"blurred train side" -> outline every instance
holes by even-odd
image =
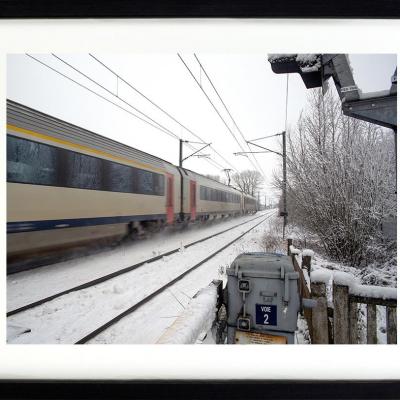
[[[256,203],[253,197],[245,195],[233,188],[186,169],[177,167],[161,159],[14,102],[7,100],[7,255],[9,261],[29,253],[41,253],[87,242],[95,239],[118,238],[136,234],[144,229],[156,229],[162,225],[239,214],[256,211]]]

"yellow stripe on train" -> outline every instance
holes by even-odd
[[[101,150],[93,149],[84,145],[74,143],[61,139],[56,138],[37,132],[16,126],[11,124],[7,124],[7,129],[17,132],[25,134],[42,139],[65,145],[82,150],[96,154],[104,156],[126,163],[128,163],[134,166],[140,166],[155,172],[164,173],[164,171],[160,169],[137,161],[133,161],[122,157],[115,156],[111,154]]]

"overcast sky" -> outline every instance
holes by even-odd
[[[202,174],[223,175],[222,168],[255,169],[246,157],[232,155],[247,148],[243,139],[208,82],[193,54],[180,54],[217,108],[241,145],[240,147],[179,58],[176,54],[93,54],[100,60],[206,142],[211,142],[214,149],[225,158],[220,157],[211,149],[207,148],[202,153],[210,155],[210,160],[193,157],[184,162],[184,166]],[[177,139],[149,125],[97,96],[25,55],[8,55],[7,62],[7,97],[28,106],[69,122],[157,156],[178,165],[179,144]],[[252,139],[281,132],[285,128],[286,76],[272,73],[266,54],[199,54],[198,57],[246,139]],[[113,74],[88,55],[55,54],[108,89],[151,118],[181,138],[195,142],[199,140],[148,102],[125,84],[117,79]],[[389,89],[391,77],[396,66],[396,55],[350,55],[356,84],[365,92]],[[118,99],[51,55],[31,55],[135,114],[140,114]],[[294,128],[301,112],[307,105],[307,90],[298,74],[290,74],[289,79],[288,112],[288,127]],[[270,185],[273,172],[282,162],[280,156],[269,153],[256,155],[257,160],[266,178],[262,194],[270,198],[275,197]],[[258,143],[275,150],[279,151],[280,139],[272,138]],[[184,156],[191,154],[192,150],[185,147]],[[202,145],[192,144],[197,150]]]

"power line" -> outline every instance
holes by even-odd
[[[249,142],[259,141],[260,140],[273,137],[281,135],[281,133],[277,133],[277,134],[270,135],[263,137],[258,138],[249,140]]]
[[[42,61],[27,53],[26,54],[27,56],[44,66],[76,84],[81,87],[95,95],[126,112],[153,127],[161,131],[170,135],[172,135],[171,134],[165,131],[158,126],[146,120],[134,113],[130,111],[116,103],[110,100],[98,93],[84,85],[69,77],[63,73],[52,67]],[[178,138],[175,134],[173,137]]]
[[[223,166],[216,161],[210,158],[205,158],[206,161],[213,164],[213,166],[219,169],[223,170],[224,168],[224,166]],[[185,143],[187,147],[194,151],[196,150],[195,147],[187,143]],[[205,154],[199,153],[200,155],[204,155]]]
[[[103,62],[92,54],[90,52],[89,55],[90,56],[101,65],[127,85],[133,90],[148,101],[155,107],[166,115],[180,126],[191,134],[203,143],[207,142],[197,134],[190,129],[184,125],[168,112],[163,108],[157,104],[153,101],[141,91],[134,86],[129,82],[122,77]],[[214,148],[211,145],[210,147],[225,163],[229,165],[237,171],[237,169],[228,161]]]
[[[167,134],[175,139],[180,139],[180,137],[175,134],[137,109],[129,103],[117,96],[102,85],[100,84],[59,57],[53,54],[53,56],[66,64],[77,72],[78,72],[86,78],[91,81],[117,98],[125,103],[133,109],[147,117],[149,120],[154,121],[154,124],[150,122],[130,111],[116,103],[103,96],[95,91],[80,83],[35,57],[27,53],[26,54],[27,56],[56,73],[99,97],[102,99],[126,112],[162,132]],[[217,167],[219,169],[224,167],[220,165],[213,160],[209,159],[206,159],[207,162],[211,163],[213,167]],[[193,146],[187,146],[193,149]]]
[[[146,117],[151,121],[159,126],[164,130],[175,138],[179,140],[181,138],[175,134],[170,130],[150,117],[149,116],[130,104],[130,103],[118,96],[118,94],[116,95],[111,91],[89,76],[77,68],[60,57],[52,53],[53,56],[60,61],[92,82],[98,86],[123,102],[133,109]],[[195,151],[194,147],[186,143],[185,145]],[[224,167],[215,162],[214,167],[218,164],[218,168],[224,168]],[[127,83],[124,79],[116,75],[118,80],[118,78]],[[147,100],[151,101],[151,100],[146,97]],[[106,66],[102,62],[102,65]],[[208,161],[213,161],[212,159]]]
[[[235,140],[243,152],[244,150],[242,146],[234,134],[221,115],[216,107],[202,87],[188,66],[180,55],[179,53],[177,54],[181,61],[184,65],[201,90],[208,100],[224,124]]]
[[[244,148],[243,147],[234,134],[214,104],[196,78],[188,66],[178,52],[178,56],[190,74],[210,103],[230,133],[242,151],[244,152]],[[258,170],[258,169],[253,163],[251,159],[249,157],[249,161],[256,170]]]
[[[212,81],[202,64],[196,54],[194,52],[194,57],[195,57],[202,71],[203,71],[215,92],[220,100],[224,107],[234,124],[240,134],[242,138],[245,142],[249,150],[251,151],[250,147],[247,141],[232,115],[222,98],[219,93]],[[264,173],[263,172],[261,167],[258,162],[258,161],[254,155],[253,153],[252,155],[254,159],[254,160],[257,165],[259,172],[266,178]]]
[[[83,76],[87,79],[101,88],[106,91],[113,96],[118,98],[121,101],[137,112],[144,116],[157,125],[162,128],[162,130],[169,134],[171,136],[179,140],[179,137],[170,130],[159,123],[150,117],[146,114],[135,107],[128,102],[117,95],[98,82],[87,75],[77,68],[53,53],[52,52],[53,57],[54,57],[69,67]]]

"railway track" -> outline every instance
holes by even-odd
[[[7,275],[11,275],[30,270],[76,259],[101,253],[106,248],[114,248],[126,242],[133,240],[126,237],[117,240],[108,238],[96,239],[80,245],[72,245],[69,247],[65,245],[51,250],[47,250],[42,253],[38,252],[16,256],[11,259],[7,258]],[[174,233],[184,231],[187,227],[186,223],[178,225],[172,225],[164,228],[164,232],[169,232]],[[151,234],[158,232],[145,231],[142,235],[137,237],[135,241],[144,240],[151,240]],[[201,222],[197,221],[189,223],[195,227]],[[214,223],[215,219],[207,222]]]
[[[59,292],[19,307],[7,312],[7,318],[22,312],[44,304],[69,293],[81,290],[86,289],[134,270],[145,265],[149,264],[171,255],[180,251],[181,247],[165,252],[132,265],[113,272],[103,276],[78,285]],[[238,227],[249,223],[255,220],[265,217],[266,213],[244,222],[235,225],[229,228],[208,236],[184,245],[183,248],[189,248],[195,245],[223,234]],[[272,212],[267,214],[268,219],[272,214]]]
[[[272,216],[272,214],[268,214],[267,216],[263,215],[257,218],[265,217],[262,220],[220,248],[176,277],[150,294],[145,297],[141,300],[97,328],[74,343],[77,344],[84,344],[97,336],[104,331],[141,307],[172,286],[205,263],[230,246]],[[231,228],[227,230],[234,229]]]
[[[130,293],[135,293],[135,296],[127,296],[122,305],[125,309],[117,315],[109,311],[120,309],[117,305],[120,301],[109,303],[115,296],[108,297],[108,294],[103,298],[104,288],[113,288],[124,283],[118,280],[114,283],[105,287],[101,285],[91,290],[92,294],[87,302],[88,291],[82,290],[78,297],[68,298],[60,299],[33,310],[22,313],[17,318],[13,317],[9,320],[10,326],[27,326],[34,333],[33,337],[21,336],[22,341],[16,341],[22,343],[50,343],[54,341],[58,343],[72,343],[81,344],[86,343],[125,317],[131,314],[134,318],[138,318],[145,323],[147,319],[141,319],[148,312],[146,307],[140,308],[147,303],[152,308],[156,303],[150,301],[156,297],[161,300],[172,293],[170,287],[180,281],[185,282],[183,278],[191,273],[200,274],[194,271],[217,255],[271,217],[274,213],[269,213],[251,219],[245,223],[261,219],[243,232],[242,228],[239,234],[233,238],[228,236],[229,242],[222,246],[223,240],[219,245],[211,240],[210,245],[204,244],[196,248],[195,253],[180,254],[181,260],[169,257],[167,262],[173,265],[177,262],[182,263],[188,256],[195,260],[204,257],[201,261],[191,266],[190,262],[173,271],[174,276],[166,274],[160,281],[154,273],[165,271],[165,259],[160,262],[154,262],[154,267],[149,267],[149,272],[141,269],[138,276],[143,277],[147,274],[148,279],[142,280],[138,283],[134,277],[124,278],[130,288]],[[231,227],[208,237],[209,239],[235,228]],[[82,323],[82,318],[89,323],[86,330]],[[98,325],[96,329],[90,331],[90,325]],[[97,302],[99,293],[101,298],[101,302]],[[206,254],[209,247],[212,254]],[[196,242],[197,243],[208,239],[204,238]],[[50,309],[55,312],[54,319]],[[150,294],[144,293],[150,288]],[[236,224],[236,228],[244,224]],[[151,283],[154,275],[155,281]],[[211,266],[208,262],[207,269]],[[194,242],[189,245],[194,246]],[[198,256],[193,256],[197,252]],[[108,312],[108,317],[104,318]],[[49,337],[47,332],[51,332]]]

